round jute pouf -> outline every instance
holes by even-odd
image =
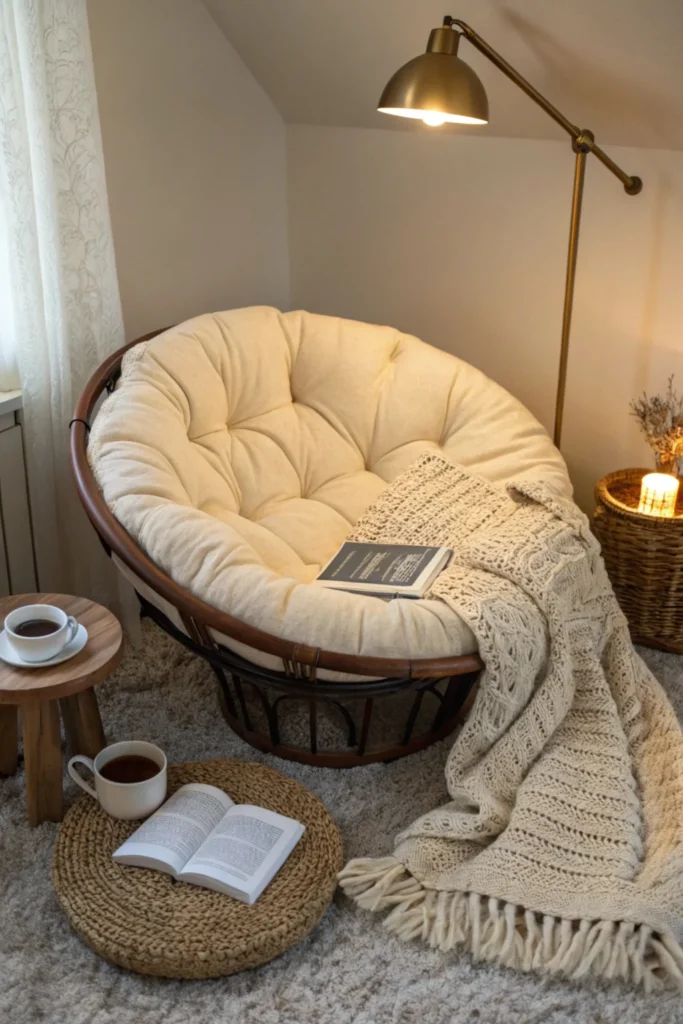
[[[169,795],[182,785],[193,781],[223,788],[235,802],[255,804],[299,820],[307,829],[285,864],[253,906],[248,906],[230,897],[175,880],[161,872],[118,865],[112,860],[112,853],[140,824],[115,820],[103,811],[93,798],[83,795],[69,810],[58,833],[53,862],[53,883],[60,903],[76,931],[105,959],[138,973],[167,977],[201,979],[232,974],[267,962],[296,944],[315,926],[331,902],[342,861],[341,839],[336,824],[319,799],[298,783],[261,764],[229,760],[189,763],[168,767]]]

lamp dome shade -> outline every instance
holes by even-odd
[[[488,122],[488,101],[483,85],[474,71],[457,56],[458,33],[443,28],[432,32],[427,51],[404,65],[393,75],[383,90],[378,106],[380,112],[418,119],[435,126],[448,122],[470,124],[484,124]]]

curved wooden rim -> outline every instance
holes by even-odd
[[[477,654],[469,654],[447,658],[417,659],[388,658],[353,655],[319,649],[285,640],[242,622],[204,602],[180,586],[148,557],[110,512],[102,496],[87,458],[87,428],[94,406],[112,378],[120,369],[122,357],[127,350],[158,335],[168,327],[149,333],[125,345],[105,360],[88,381],[76,405],[70,431],[70,458],[79,497],[92,524],[108,549],[112,552],[156,593],[175,607],[184,619],[189,619],[201,627],[209,627],[253,648],[291,662],[343,673],[383,677],[438,678],[480,671],[484,664]]]

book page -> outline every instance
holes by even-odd
[[[234,804],[230,797],[217,787],[201,784],[189,784],[180,788],[115,851],[114,858],[119,863],[166,868],[173,874],[178,873],[197,850],[225,814]]]
[[[299,822],[262,808],[249,805],[236,805],[225,815],[185,867],[183,874],[200,875],[222,879],[249,894],[260,891],[274,875],[305,830]]]

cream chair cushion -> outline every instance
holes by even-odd
[[[498,485],[518,476],[541,478],[565,495],[571,492],[564,462],[541,426],[518,401],[472,366],[395,329],[302,312],[281,313],[269,307],[253,307],[198,317],[128,351],[115,392],[105,400],[90,432],[90,462],[111,511],[150,557],[182,587],[238,619],[283,638],[342,653],[415,658],[447,656],[476,650],[474,638],[464,623],[439,601],[382,600],[319,588],[311,584],[372,500],[423,452],[437,451]],[[253,660],[270,663],[255,652],[232,644]]]

